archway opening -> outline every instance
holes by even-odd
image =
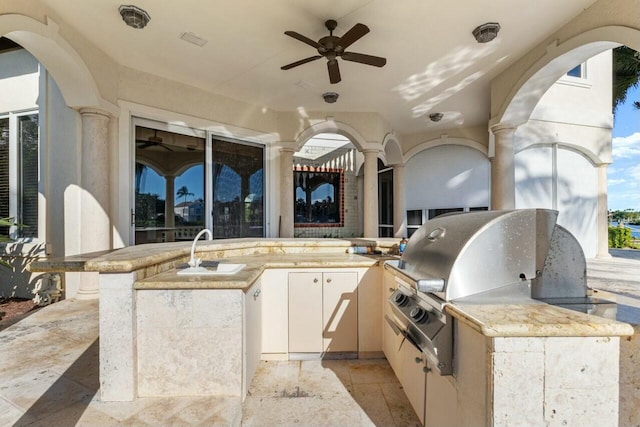
[[[357,175],[358,167],[362,162],[361,156],[349,138],[336,133],[319,133],[308,139],[300,149],[294,153],[293,180],[294,194],[294,237],[334,238],[361,236],[361,228],[359,218],[359,188]]]

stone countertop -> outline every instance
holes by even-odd
[[[453,317],[487,337],[564,337],[587,336],[628,336],[634,333],[633,327],[629,324],[595,315],[591,315],[555,306],[539,301],[523,297],[498,304],[493,303],[489,300],[470,302],[450,302],[445,304],[444,310]],[[395,269],[385,266],[385,271],[406,281],[411,279]]]
[[[555,337],[596,336],[628,336],[633,335],[634,331],[631,325],[595,315],[591,315],[539,302],[518,304],[465,304],[449,303],[446,308],[447,312],[460,321],[488,337],[530,337],[534,336]]]
[[[301,253],[297,254],[261,254],[240,256],[218,259],[219,263],[247,264],[244,268],[234,275],[177,275],[178,269],[173,269],[136,282],[133,287],[138,290],[151,289],[241,289],[245,291],[257,280],[266,268],[367,268],[377,265],[379,261],[378,257],[343,253]]]
[[[110,273],[130,272],[167,262],[188,260],[190,254],[192,242],[183,242],[159,243],[131,246],[115,250],[58,258],[46,258],[34,261],[29,265],[29,270],[35,272],[75,272],[92,271]],[[313,239],[293,238],[287,239],[265,238],[256,239],[243,238],[209,241],[202,240],[197,242],[196,255],[203,260],[214,260],[234,256],[273,254],[296,254],[301,253],[324,254],[328,253],[345,254],[349,247],[355,245],[367,245],[374,246],[386,252],[393,251],[399,240],[390,238],[370,239]]]

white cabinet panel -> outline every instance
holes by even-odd
[[[288,352],[288,274],[287,270],[278,270],[274,269],[263,272],[262,279],[262,296],[263,300],[262,305],[262,354],[282,354],[286,356]]]
[[[358,352],[358,323],[357,292],[358,278],[356,272],[327,272],[322,274],[323,280],[323,292],[322,296],[323,308],[323,335],[325,352]]]
[[[262,351],[261,347],[262,341],[261,335],[262,327],[262,311],[261,282],[260,279],[244,294],[244,309],[245,313],[244,320],[244,356],[243,389],[242,396],[245,396],[260,359]]]
[[[319,353],[323,351],[323,313],[322,309],[323,295],[322,273],[302,272],[289,273],[289,317],[288,321],[289,331],[289,353]]]
[[[382,268],[377,266],[365,270],[363,274],[359,277],[359,281],[357,289],[358,299],[358,349],[361,358],[371,356],[378,357],[382,349],[382,319],[383,313],[380,301],[383,297],[382,278]]]

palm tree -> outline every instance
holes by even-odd
[[[632,49],[625,46],[621,46],[613,50],[613,110],[615,111],[616,107],[626,101],[626,96],[627,92],[630,87],[637,87],[640,81],[640,53]],[[640,109],[640,102],[636,101],[634,103],[635,108]]]
[[[185,185],[178,189],[176,195],[179,197],[184,197],[184,202],[185,204],[188,196],[192,196],[195,194],[190,192],[189,193],[188,187]]]

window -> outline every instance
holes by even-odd
[[[342,198],[344,181],[342,169],[330,169],[307,167],[295,167],[294,172],[294,187],[295,227],[330,226],[339,227],[343,226]]]
[[[415,231],[417,231],[424,222],[423,214],[423,210],[409,210],[406,212],[407,216],[407,233],[409,238]]]
[[[394,207],[393,202],[393,169],[384,165],[382,161],[378,158],[378,198],[379,202],[378,206],[379,210],[379,226],[378,237],[393,237],[393,222],[394,224],[393,211]]]
[[[583,64],[578,65],[567,72],[567,76],[579,78],[584,78],[584,69]]]
[[[0,234],[8,234],[13,239],[35,239],[38,235],[38,172],[39,162],[38,113],[10,114],[0,117],[0,218],[13,217],[17,222],[27,227],[0,227]]]

